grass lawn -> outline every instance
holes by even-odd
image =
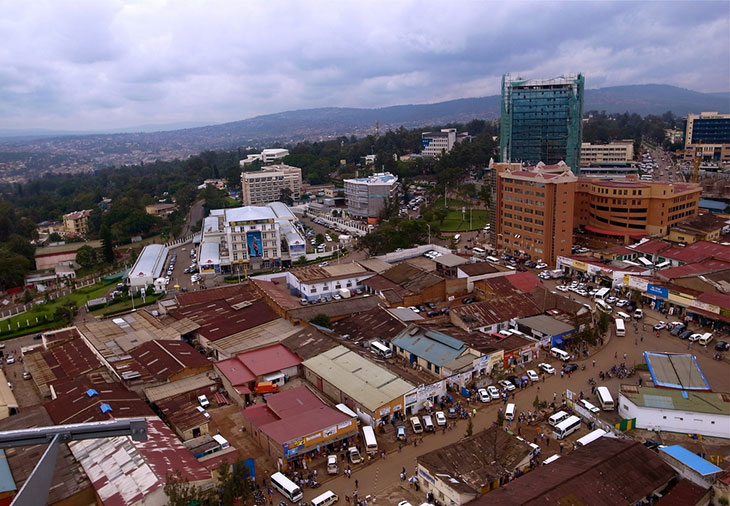
[[[54,319],[55,309],[67,301],[74,301],[80,309],[89,300],[104,296],[116,284],[115,282],[107,283],[100,282],[93,285],[79,289],[68,295],[34,307],[26,313],[22,313],[5,320],[0,321],[0,339],[6,339],[34,332],[39,332],[53,327],[57,324]]]
[[[484,209],[475,209],[471,210],[471,227],[470,224],[470,208],[473,203],[452,199],[447,199],[448,207],[448,213],[443,222],[441,224],[436,220],[429,222],[433,225],[439,225],[441,232],[461,232],[482,229],[489,222],[488,210]],[[444,208],[444,199],[437,199],[429,208],[432,212],[437,209]],[[467,208],[463,214],[462,208]]]

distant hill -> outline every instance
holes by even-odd
[[[481,119],[491,120],[498,119],[500,114],[500,96],[460,99],[430,104],[401,105],[374,109],[337,107],[297,110],[259,116],[235,122],[182,129],[150,132],[150,124],[133,133],[79,134],[62,136],[55,132],[43,131],[12,132],[0,129],[0,178],[46,170],[60,172],[72,165],[77,170],[186,157],[207,149],[230,149],[292,143],[307,140],[322,140],[344,135],[361,137],[374,132],[377,121],[382,132],[400,127],[415,128]],[[598,110],[613,113],[662,114],[670,110],[677,116],[684,116],[690,112],[714,111],[730,113],[730,92],[703,93],[667,85],[648,84],[610,87],[586,90],[584,111]]]

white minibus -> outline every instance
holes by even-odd
[[[631,316],[628,314],[624,312],[619,311],[615,313],[617,314],[615,315],[622,319],[627,321],[631,319]]]
[[[570,416],[565,420],[561,422],[553,429],[556,439],[563,439],[569,435],[576,431],[580,428],[581,422],[580,418],[576,416]]]
[[[311,500],[311,506],[329,506],[337,502],[339,498],[336,494],[328,490],[328,491],[315,498]]]
[[[554,347],[550,349],[550,354],[554,357],[562,361],[566,362],[570,360],[570,356],[568,353],[561,349]]]
[[[373,428],[367,424],[362,427],[363,436],[364,436],[366,452],[369,454],[373,455],[378,453],[378,447]]]
[[[383,358],[392,358],[392,351],[386,346],[377,340],[373,340],[370,344],[371,349],[377,354]]]
[[[506,420],[512,421],[514,418],[515,414],[515,410],[516,408],[514,403],[508,403],[506,407],[505,412],[505,416]]]
[[[713,339],[713,334],[709,332],[704,334],[699,338],[699,344],[705,346],[707,346],[712,339]]]
[[[357,424],[360,425],[360,420],[356,414],[356,413],[351,410],[348,406],[342,403],[335,405],[336,409],[337,409],[343,413],[356,419]]]
[[[498,258],[492,256],[488,256],[487,255],[486,260],[492,263],[499,264],[500,262]]]
[[[283,474],[279,472],[277,472],[271,475],[270,480],[271,484],[283,495],[291,502],[296,502],[302,499],[303,494],[300,488]]]
[[[598,408],[591,403],[584,399],[580,399],[579,402],[580,405],[591,413],[595,414],[600,412],[599,408]]]
[[[561,410],[556,413],[555,413],[548,418],[548,424],[554,427],[556,426],[561,422],[567,419],[570,415],[566,412]]]
[[[610,411],[615,409],[614,401],[607,387],[603,386],[596,387],[596,394],[603,410]]]
[[[597,429],[580,438],[576,442],[576,446],[580,447],[584,446],[602,437],[607,433],[601,429]]]
[[[485,250],[482,248],[478,247],[474,247],[472,250],[472,251],[475,256],[479,256],[481,257],[486,255],[486,250]]]
[[[625,336],[625,329],[624,320],[620,318],[615,319],[616,334],[619,338]]]

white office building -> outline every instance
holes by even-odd
[[[289,155],[289,151],[287,149],[277,148],[272,148],[268,149],[264,149],[261,153],[248,155],[246,159],[240,160],[240,166],[244,167],[257,161],[261,161],[265,165],[272,163]]]
[[[288,189],[292,199],[299,200],[301,193],[302,173],[300,168],[282,164],[278,164],[265,167],[258,171],[245,172],[241,173],[242,203],[246,206],[258,206],[281,200],[283,189]]]
[[[344,180],[345,190],[345,196],[349,215],[361,218],[379,218],[388,201],[394,199],[398,198],[398,177],[388,172],[383,173],[376,173],[369,177]]]
[[[457,133],[457,129],[451,128],[447,129],[443,129],[439,132],[426,132],[422,133],[422,155],[427,156],[436,157],[440,156],[443,152],[448,153],[456,143],[461,142],[469,138],[468,132]]]
[[[301,225],[286,205],[279,202],[274,202],[265,206],[248,206],[236,208],[211,210],[210,215],[204,219],[198,258],[201,275],[210,275],[218,273],[244,273],[263,270],[268,270],[281,265],[288,265],[292,258],[295,260],[306,253],[306,244],[301,232]]]

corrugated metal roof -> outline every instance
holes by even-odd
[[[145,247],[132,268],[129,273],[129,278],[144,277],[152,277],[156,278],[160,275],[163,265],[166,248],[160,244],[150,244]]]
[[[311,370],[326,381],[334,385],[349,397],[356,400],[367,409],[373,412],[383,405],[403,396],[415,387],[389,371],[368,360],[340,345],[304,362],[303,366]]]
[[[692,354],[677,354],[653,352],[644,352],[644,357],[654,385],[667,388],[710,391],[711,389],[695,358]]]
[[[658,450],[669,455],[695,471],[702,476],[708,476],[722,471],[722,469],[686,449],[680,445],[674,445],[661,448]]]
[[[407,351],[423,359],[440,367],[458,357],[467,350],[465,343],[439,331],[426,329],[413,325],[403,331],[391,340],[392,344]]]
[[[144,389],[144,393],[149,402],[153,403],[166,398],[175,396],[184,393],[195,391],[215,385],[216,381],[210,378],[208,373],[201,373],[196,375],[183,378],[179,380],[156,386],[149,387]]]
[[[536,330],[548,336],[560,335],[575,330],[573,326],[547,315],[537,315],[517,320],[518,325],[523,325],[531,329]]]
[[[724,393],[690,391],[667,388],[660,388],[632,385],[621,385],[620,393],[636,405],[640,406],[682,411],[707,413],[717,415],[730,416],[730,397]]]

